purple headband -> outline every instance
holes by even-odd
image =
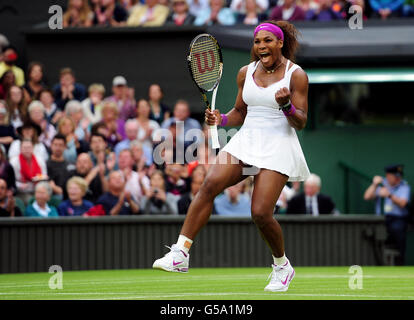
[[[256,28],[254,32],[254,38],[258,32],[262,30],[268,31],[272,33],[279,39],[284,40],[284,36],[283,32],[281,28],[273,24],[269,23],[263,23],[256,27]]]

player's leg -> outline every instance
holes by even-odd
[[[198,233],[207,222],[212,212],[215,197],[225,189],[241,181],[247,177],[243,175],[243,165],[236,158],[225,152],[220,152],[215,163],[210,167],[206,177],[200,189],[190,205],[178,239],[177,243],[171,247],[171,252],[162,258],[155,261],[152,267],[168,271],[186,272],[188,268],[189,255],[188,253],[192,243]]]
[[[274,217],[273,214],[276,202],[279,197],[282,190],[288,180],[287,176],[272,170],[262,169],[255,177],[253,194],[252,195],[252,218],[264,239],[270,248],[274,259],[273,269],[270,284],[264,289],[267,291],[286,291],[294,275],[294,271],[285,255],[283,233],[280,225]]]

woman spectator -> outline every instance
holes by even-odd
[[[93,22],[94,25],[107,26],[121,26],[125,25],[128,17],[128,11],[120,4],[115,1],[117,0],[101,0],[94,5],[94,9]]]
[[[253,4],[249,3],[245,0],[232,0],[230,5],[230,9],[238,15],[246,15],[248,12],[248,6]],[[257,8],[257,13],[261,16],[265,15],[265,13],[269,7],[269,0],[256,0],[255,2],[256,10]]]
[[[164,214],[177,215],[177,202],[179,198],[171,193],[166,191],[165,186],[165,182],[164,177],[162,171],[156,170],[151,174],[150,179],[150,188],[146,191],[146,195],[142,199],[141,203],[143,208],[141,212],[144,214]]]
[[[45,145],[49,150],[50,148],[51,142],[56,133],[56,128],[45,119],[45,108],[43,104],[37,100],[33,100],[30,104],[28,108],[29,118],[30,121],[38,125],[42,130],[42,131],[39,137],[39,141]]]
[[[3,145],[1,143],[0,146],[0,179],[4,179],[7,183],[8,189],[13,191],[13,193],[16,192],[16,180],[14,170],[7,159],[7,154],[5,149]]]
[[[39,99],[45,107],[45,116],[48,122],[55,126],[61,117],[64,115],[62,111],[58,109],[56,103],[55,104],[54,99],[53,93],[52,91],[48,89],[43,89],[39,94]]]
[[[88,150],[86,143],[82,140],[78,139],[75,133],[75,129],[76,129],[74,121],[68,116],[64,116],[59,120],[58,127],[58,133],[62,134],[66,139],[66,148],[64,152],[64,157],[66,161],[72,164],[76,164],[77,155]]]
[[[256,25],[265,20],[266,18],[266,14],[262,13],[260,13],[260,8],[258,5],[256,0],[244,0],[245,6],[245,13],[243,13],[237,12],[237,23],[241,23],[245,25]]]
[[[59,216],[80,216],[87,212],[89,209],[93,207],[93,203],[87,200],[83,199],[86,194],[88,187],[86,180],[78,176],[74,176],[67,181],[66,186],[68,194],[69,199],[64,201],[59,204],[58,209]]]
[[[87,141],[89,140],[89,121],[86,117],[85,119],[82,105],[79,101],[75,100],[71,100],[66,104],[65,109],[66,116],[72,119],[75,125],[75,134],[78,140],[82,140]]]
[[[21,146],[21,140],[26,139],[30,139],[34,147],[34,151],[33,151],[35,155],[46,163],[49,157],[48,151],[43,143],[39,142],[39,137],[42,133],[42,129],[36,124],[32,122],[28,121],[21,126],[17,129],[19,139],[12,142],[8,151],[8,155],[9,159],[19,155]]]
[[[166,164],[165,173],[165,189],[174,195],[181,196],[190,190],[190,180],[191,180],[189,176],[187,167],[181,164],[177,163],[172,163]]]
[[[28,79],[24,86],[23,85],[25,99],[28,104],[33,100],[39,100],[39,95],[42,90],[47,88],[43,80],[43,75],[44,75],[43,71],[44,69],[43,65],[39,62],[31,62],[28,67],[27,78]]]
[[[102,116],[101,117],[102,102],[105,95],[105,88],[102,84],[94,83],[89,86],[88,91],[88,98],[87,98],[81,102],[82,104],[84,114],[87,119],[93,124],[94,124],[101,120]]]
[[[33,202],[27,206],[25,212],[25,216],[32,217],[58,217],[58,212],[54,206],[49,206],[48,203],[52,195],[52,189],[47,181],[43,181],[36,184],[35,191],[35,195],[34,193],[35,198]]]
[[[161,102],[163,98],[164,94],[162,89],[159,84],[151,84],[148,91],[149,103],[151,108],[150,119],[154,120],[160,125],[165,120],[169,118],[171,114],[169,107]]]
[[[16,85],[16,78],[12,70],[9,70],[5,72],[4,73],[0,78],[0,99],[7,99],[8,91],[9,93],[9,88],[14,85]]]
[[[70,27],[88,27],[92,25],[93,13],[90,8],[87,0],[68,0],[68,6],[67,10],[63,15],[63,28]]]
[[[214,25],[234,25],[236,22],[235,16],[233,12],[230,8],[225,7],[225,0],[210,0],[210,5],[207,9],[200,12],[195,21],[194,24],[198,26],[207,25],[207,26]]]
[[[153,148],[152,134],[154,130],[159,129],[160,125],[156,121],[149,119],[151,110],[149,103],[144,99],[140,99],[137,104],[137,116],[136,120],[139,126],[137,139],[143,143],[146,146],[152,150]]]
[[[166,23],[166,25],[174,25],[178,26],[185,25],[191,25],[193,24],[195,20],[195,16],[189,13],[189,7],[187,1],[188,0],[172,0],[172,11],[167,18]]]
[[[10,146],[10,145],[16,138],[15,130],[13,126],[9,124],[7,120],[8,118],[8,112],[6,103],[4,100],[0,100],[0,143],[2,146],[3,144],[6,149],[7,152]]]
[[[107,140],[109,147],[113,149],[117,143],[125,139],[126,138],[125,129],[125,121],[119,118],[119,111],[115,102],[109,101],[104,101],[102,109],[102,118],[101,122],[103,122],[108,130],[108,140]]]
[[[23,139],[21,146],[19,155],[14,157],[10,159],[10,163],[14,170],[16,180],[17,194],[26,204],[31,196],[32,196],[34,188],[35,183],[39,181],[47,179],[47,171],[46,162],[41,159],[34,154],[33,149],[33,145],[32,140],[28,139]]]
[[[9,89],[6,102],[7,102],[9,119],[8,120],[13,126],[15,129],[23,124],[23,123],[27,118],[27,105],[25,101],[23,93],[23,89],[16,85],[12,85]]]
[[[296,21],[305,20],[305,12],[300,6],[296,5],[296,0],[284,0],[283,4],[275,7],[272,11],[270,16],[270,20],[274,20],[277,21],[281,20],[290,21]]]

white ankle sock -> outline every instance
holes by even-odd
[[[191,246],[193,242],[194,241],[185,236],[180,234],[178,238],[178,240],[176,244],[180,250],[182,250],[186,253],[188,254]]]
[[[287,257],[286,259],[285,253],[283,256],[278,258],[272,255],[274,262],[275,265],[284,265],[287,261]]]

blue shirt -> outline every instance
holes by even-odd
[[[376,190],[376,215],[381,215],[381,203],[383,199],[383,211],[385,215],[391,215],[395,216],[404,217],[408,215],[408,211],[407,207],[402,208],[393,202],[390,198],[381,198],[379,195],[379,190],[381,187],[380,185]],[[384,177],[383,180],[383,186],[389,190],[391,194],[399,198],[406,199],[408,202],[410,199],[411,192],[410,187],[406,181],[401,181],[397,186],[391,187],[388,182]]]
[[[251,216],[251,204],[249,196],[245,194],[240,194],[239,199],[237,203],[231,203],[227,195],[223,194],[217,197],[214,201],[215,208],[218,215],[229,216]]]
[[[79,206],[74,206],[71,202],[70,200],[66,200],[62,202],[61,202],[57,208],[59,216],[80,216],[87,212],[92,206],[93,208],[93,203],[89,201],[85,200],[83,200],[82,204]]]
[[[110,215],[110,212],[114,206],[118,203],[118,197],[117,197],[112,194],[108,192],[107,192],[100,196],[96,204],[101,204],[103,207],[105,211],[106,215]],[[133,213],[130,207],[128,202],[125,200],[123,205],[119,213],[119,215],[132,215]]]

